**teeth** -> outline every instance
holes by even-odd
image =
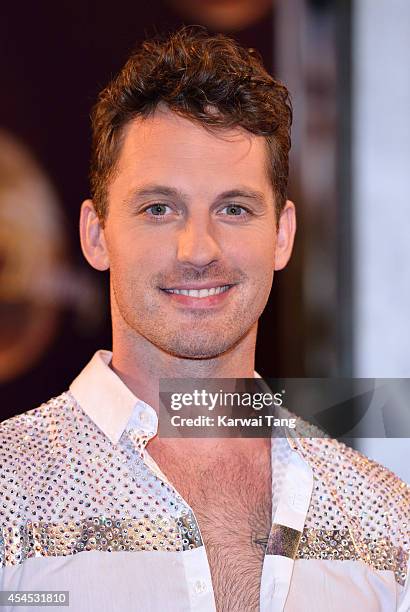
[[[230,285],[224,285],[226,286],[214,287],[207,289],[199,289],[201,290],[193,289],[188,290],[186,289],[170,289],[166,290],[167,292],[177,294],[189,296],[189,297],[202,298],[208,297],[212,295],[217,295],[228,290]]]

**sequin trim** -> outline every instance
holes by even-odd
[[[309,528],[304,530],[297,553],[296,558],[301,559],[319,559],[340,561],[347,560],[361,560],[376,570],[389,570],[394,572],[396,581],[401,585],[405,584],[408,555],[402,548],[395,546],[387,539],[374,540],[366,539],[361,542],[356,542],[348,529],[336,530],[317,530]]]
[[[94,550],[111,552],[122,551],[173,551],[181,552],[202,546],[202,541],[193,516],[186,515],[177,520],[174,525],[170,525],[168,520],[164,520],[163,525],[157,520],[155,525],[148,519],[114,519],[101,516],[80,521],[75,521],[59,524],[51,524],[43,522],[29,522],[20,528],[12,527],[6,530],[4,541],[5,549],[4,565],[15,565],[21,563],[26,558],[42,556],[69,556],[80,552]]]
[[[296,555],[301,537],[301,532],[289,527],[278,524],[273,524],[270,533],[266,550],[266,554],[271,555],[278,555],[294,559]]]

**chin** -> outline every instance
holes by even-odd
[[[187,342],[187,338],[181,339],[181,342],[175,342],[170,345],[168,343],[162,347],[166,352],[180,358],[199,360],[211,359],[218,357],[223,354],[227,353],[239,342],[240,338],[227,338],[223,339],[220,334],[213,339],[208,338],[202,342],[198,342],[198,338],[192,339],[192,342]]]

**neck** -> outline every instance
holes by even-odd
[[[119,330],[113,329],[113,356],[111,367],[137,397],[158,410],[159,380],[163,378],[253,378],[257,324],[255,324],[244,337],[233,347],[223,354],[207,359],[188,359],[168,354],[138,334],[124,334]]]

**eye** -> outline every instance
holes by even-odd
[[[157,204],[152,204],[145,209],[145,213],[149,210],[151,210],[153,215],[156,216],[165,215],[165,209],[170,207],[166,205],[168,204],[163,204],[155,203]]]
[[[156,203],[151,205],[144,210],[144,212],[148,213],[149,216],[153,216],[158,217],[165,216],[167,209],[171,210],[169,206],[165,204],[160,203]]]
[[[250,211],[242,206],[241,206],[237,204],[231,204],[226,206],[222,209],[221,210],[226,212],[225,214],[228,216],[245,217],[249,215]]]

